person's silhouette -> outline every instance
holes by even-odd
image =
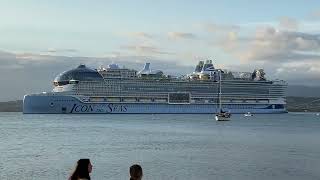
[[[92,172],[92,167],[93,167],[89,159],[79,159],[75,168],[75,169],[69,178],[69,180],[89,180],[91,179],[89,174]]]
[[[141,166],[137,164],[135,164],[131,166],[129,171],[130,175],[130,180],[141,180],[143,175],[143,172]]]

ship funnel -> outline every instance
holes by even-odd
[[[143,71],[150,71],[150,63],[146,63],[144,67]]]
[[[206,60],[206,62],[203,66],[202,71],[213,71],[215,69],[212,63],[212,60]]]
[[[204,61],[199,61],[198,65],[196,65],[195,72],[201,72],[202,68],[203,70]]]
[[[150,69],[150,63],[146,63],[144,66],[144,67],[140,72],[139,70],[138,74],[149,74],[151,70]]]

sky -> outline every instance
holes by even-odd
[[[320,86],[320,0],[300,0],[282,1],[270,0],[266,1],[232,0],[219,1],[211,0],[163,0],[159,1],[135,0],[119,0],[115,1],[99,0],[30,0],[26,1],[10,0],[0,0],[0,101],[20,99],[26,94],[52,90],[52,79],[61,72],[76,67],[79,63],[84,63],[93,68],[113,62],[124,66],[138,69],[142,67],[145,62],[151,62],[152,69],[160,69],[169,74],[182,74],[192,72],[195,64],[200,60],[212,59],[216,67],[225,68],[234,71],[247,71],[251,72],[256,68],[264,68],[269,79],[284,79],[290,84],[298,84],[312,86]]]

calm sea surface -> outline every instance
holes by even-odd
[[[92,180],[117,180],[128,179],[128,169],[131,164],[138,163],[143,167],[145,180],[175,179],[187,180],[191,179],[200,180],[228,180],[233,179],[240,180],[257,179],[262,180],[279,179],[283,180],[320,179],[320,117],[313,114],[293,113],[277,115],[256,115],[247,119],[241,115],[234,115],[231,122],[215,122],[212,115],[24,115],[20,113],[0,113],[0,180],[19,179],[62,180],[67,178],[79,158],[90,158],[93,164]]]

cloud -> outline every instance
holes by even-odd
[[[302,84],[302,81],[304,85],[314,85],[312,86],[319,85],[320,68],[320,62],[317,60],[307,60],[309,61],[304,61],[296,62],[298,61],[292,62],[288,62],[280,64],[275,69],[275,76],[281,77],[285,79],[291,83],[292,84]]]
[[[122,46],[119,48],[124,49],[131,51],[132,51],[140,55],[173,55],[176,53],[168,52],[169,51],[164,51],[154,46],[150,45],[142,45],[138,44],[140,45],[128,45]]]
[[[220,42],[215,45],[220,47],[228,53],[234,55],[244,61],[279,61],[283,62],[288,61],[304,60],[309,59],[319,58],[320,56],[319,52],[320,48],[320,36],[317,34],[313,34],[294,31],[288,31],[278,30],[272,27],[264,27],[262,28],[258,28],[253,36],[249,36],[245,38],[241,38],[237,33],[233,32],[229,32],[228,36],[219,41]]]
[[[279,20],[279,26],[282,28],[292,30],[297,30],[299,28],[299,24],[297,20],[289,17],[281,17]]]
[[[182,32],[168,32],[168,34],[167,34],[170,39],[195,39],[196,37],[196,35],[192,33]]]
[[[227,32],[234,31],[232,32],[238,31],[240,30],[240,26],[236,25],[224,24],[206,23],[208,24],[204,24],[203,26],[206,31],[211,32],[217,33],[218,32]]]
[[[316,10],[316,11],[311,12],[310,17],[314,19],[319,19],[320,17],[320,10]]]
[[[79,51],[75,49],[71,49],[65,48],[67,49],[60,48],[56,49],[58,48],[49,48],[44,52],[51,53],[75,53]]]
[[[246,72],[249,70],[251,73],[254,69],[261,68],[265,70],[267,79],[272,80],[277,79],[281,79],[287,81],[291,85],[293,84],[300,85],[319,86],[320,81],[318,77],[320,76],[320,62],[316,60],[309,60],[305,61],[283,62],[276,63],[274,62],[251,62],[247,64],[238,64],[228,65],[224,67],[230,71],[241,72]]]
[[[227,33],[226,36],[225,36],[218,41],[217,43],[212,43],[215,44],[216,44],[221,47],[226,51],[228,52],[232,52],[239,47],[239,36],[237,32],[231,31]]]
[[[249,45],[249,49],[246,53],[246,55],[242,57],[249,60],[268,60],[270,61],[275,60],[279,60],[284,61],[294,59],[300,59],[313,58],[316,56],[309,53],[316,52],[320,49],[320,42],[319,35],[309,34],[300,32],[286,31],[280,31],[270,27],[258,30],[257,31],[255,37],[251,41]]]
[[[290,85],[297,84],[301,85],[318,86],[320,82],[318,77],[320,76],[320,72],[319,70],[320,66],[319,62],[313,60],[313,61],[307,60],[309,61],[293,62],[281,63],[270,65],[266,65],[269,67],[268,70],[270,75],[273,79],[281,77],[281,79],[282,79],[286,80],[289,84]]]
[[[255,33],[229,32],[222,36],[219,40],[214,42],[214,47],[219,47],[228,55],[236,59],[240,59],[240,63],[233,65],[227,65],[225,66],[236,71],[246,71],[249,69],[264,68],[271,79],[275,79],[277,78],[286,80],[290,83],[297,84],[315,85],[320,83],[320,79],[318,78],[320,75],[320,35],[316,34],[294,31],[280,30],[270,26],[268,27],[258,27],[255,31]]]
[[[148,33],[144,32],[130,32],[128,33],[124,33],[125,35],[131,38],[148,39],[150,39],[154,38],[154,36]]]

